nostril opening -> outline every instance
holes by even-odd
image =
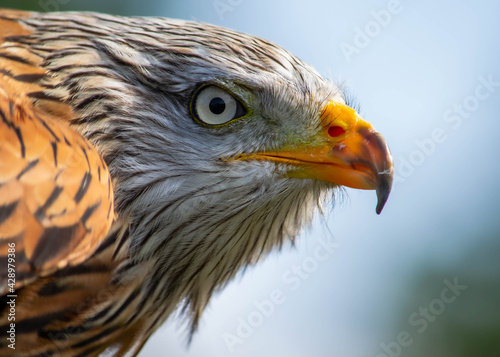
[[[340,136],[345,133],[345,129],[339,126],[333,126],[328,129],[328,134],[332,137],[336,137]]]

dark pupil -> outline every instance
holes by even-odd
[[[219,97],[214,97],[210,102],[209,106],[210,110],[212,113],[217,115],[223,113],[225,109],[226,106],[224,101],[223,99]]]

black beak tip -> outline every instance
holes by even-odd
[[[392,174],[385,173],[380,176],[380,180],[377,186],[376,191],[378,200],[376,208],[376,213],[379,214],[381,213],[389,197],[391,191],[393,176],[392,178]]]
[[[374,175],[372,178],[375,185],[378,200],[376,208],[376,213],[380,215],[389,197],[392,185],[394,172],[392,158],[390,151],[381,134],[372,129],[367,131],[366,129],[359,132],[365,139],[367,146],[369,160],[372,164],[371,170]]]

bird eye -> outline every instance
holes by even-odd
[[[195,95],[193,104],[192,105],[194,117],[203,123],[210,125],[221,125],[233,120],[241,117],[247,114],[247,111],[239,101],[226,91],[216,86],[207,86],[198,91]]]

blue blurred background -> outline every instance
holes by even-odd
[[[232,283],[213,300],[190,347],[186,347],[187,335],[181,322],[172,318],[146,345],[140,356],[252,357],[257,356],[317,357],[476,356],[500,356],[500,192],[499,188],[500,116],[500,3],[495,1],[460,2],[448,0],[398,1],[281,0],[139,1],[66,0],[14,1],[0,0],[2,6],[38,10],[92,10],[125,15],[152,15],[204,21],[263,37],[285,47],[329,78],[346,83],[360,102],[362,115],[386,137],[394,156],[397,176],[390,200],[381,216],[374,214],[376,200],[374,192],[348,190],[342,201],[314,223],[299,239],[297,246],[272,255]],[[334,246],[322,262],[314,256],[320,240],[335,240]]]

